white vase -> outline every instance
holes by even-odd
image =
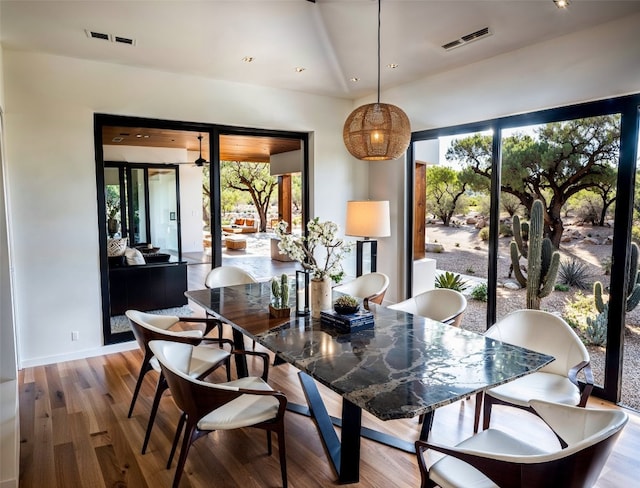
[[[331,280],[328,276],[322,279],[312,279],[310,283],[310,292],[311,311],[312,317],[319,318],[321,310],[331,309],[332,304],[331,287]]]

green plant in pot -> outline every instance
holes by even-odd
[[[354,297],[349,295],[345,295],[339,297],[334,303],[334,310],[339,314],[344,315],[353,314],[357,312],[359,308],[359,301]]]
[[[271,287],[273,298],[269,308],[271,317],[282,317],[289,316],[290,312],[289,301],[289,277],[283,273],[280,278],[274,277],[271,282]]]

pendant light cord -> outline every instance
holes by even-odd
[[[377,74],[377,99],[378,105],[380,102],[380,82],[381,74],[380,76],[381,70],[381,47],[380,49],[381,41],[380,32],[381,24],[380,20],[381,14],[381,0],[378,0],[378,23],[377,46],[378,69]]]

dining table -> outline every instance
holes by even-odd
[[[186,292],[187,298],[232,328],[234,347],[244,350],[244,338],[249,338],[274,353],[277,360],[295,365],[308,406],[291,404],[290,410],[313,417],[329,459],[341,484],[359,482],[361,436],[413,453],[415,440],[400,439],[362,426],[362,409],[383,421],[421,416],[423,420],[419,438],[428,439],[436,409],[536,371],[552,361],[553,357],[485,337],[481,334],[448,325],[426,318],[374,304],[368,305],[373,317],[373,324],[354,332],[341,332],[329,323],[311,316],[297,316],[294,309],[289,317],[276,318],[270,317],[271,289],[269,281],[250,284],[190,291]],[[341,418],[329,416],[316,383],[323,385],[342,397]],[[248,375],[245,355],[236,355],[236,365],[239,377]],[[340,427],[341,434],[339,439],[334,426]]]

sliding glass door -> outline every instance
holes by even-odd
[[[631,96],[492,120],[479,123],[414,133],[410,154],[414,157],[407,170],[410,174],[408,192],[415,192],[414,203],[423,197],[427,208],[424,218],[425,235],[429,237],[429,224],[446,227],[444,218],[432,222],[428,211],[430,198],[435,209],[438,193],[443,196],[442,181],[458,181],[467,170],[484,182],[474,180],[460,198],[488,208],[487,257],[485,318],[488,326],[514,310],[527,307],[526,291],[518,278],[518,269],[528,273],[526,250],[518,245],[518,227],[514,222],[529,223],[533,200],[542,201],[544,233],[560,256],[557,281],[548,295],[540,296],[540,308],[561,315],[584,341],[590,352],[596,385],[595,394],[640,410],[640,403],[630,394],[632,383],[624,380],[637,371],[640,343],[634,339],[640,336],[640,283],[631,242],[640,239],[639,206],[633,197],[636,178],[640,95]],[[446,138],[450,140],[447,159],[437,158],[430,183],[426,167],[426,188],[418,190],[419,175],[418,164],[422,145],[431,145]],[[463,279],[478,274],[468,273],[471,260],[464,257],[464,240],[457,237],[432,257],[443,264],[446,253],[461,253],[450,268]],[[463,205],[455,209],[447,227],[468,229],[473,206]],[[422,223],[419,204],[409,207],[411,227],[407,232],[407,241],[416,239]],[[476,322],[478,294],[467,293],[473,317],[463,318],[463,328]],[[409,277],[416,261],[424,256],[420,242],[406,263]],[[475,250],[483,250],[478,233]],[[456,164],[455,175],[444,167]],[[407,281],[407,289],[413,294],[413,281]],[[429,238],[423,247],[429,257]],[[493,132],[477,133],[487,127]],[[511,256],[515,241],[516,254]]]

